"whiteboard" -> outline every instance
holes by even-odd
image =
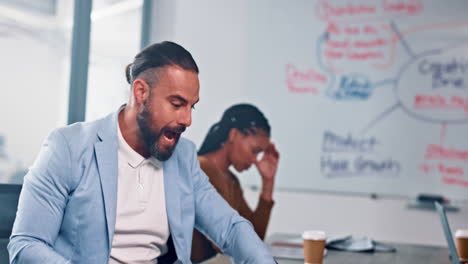
[[[453,199],[468,199],[468,30],[468,1],[376,0],[282,1],[202,1],[195,4],[175,2],[172,15],[177,22],[171,25],[173,31],[167,35],[190,50],[199,64],[201,84],[201,101],[194,113],[193,124],[186,135],[200,145],[210,125],[219,120],[223,111],[233,103],[248,102],[257,105],[266,115],[272,126],[272,139],[279,148],[281,156],[276,187],[294,189],[406,196],[427,193],[441,194]],[[243,184],[261,184],[258,174],[254,168],[240,176]],[[210,11],[204,10],[203,5],[211,5]]]

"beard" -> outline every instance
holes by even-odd
[[[179,140],[181,133],[185,131],[186,127],[184,126],[178,126],[174,127],[166,126],[162,127],[159,131],[154,132],[151,128],[151,116],[146,103],[143,110],[143,111],[138,114],[136,119],[141,133],[143,141],[150,155],[160,161],[164,161],[168,160],[171,156]],[[164,149],[159,145],[159,139],[167,133],[174,135],[175,142],[171,147]]]

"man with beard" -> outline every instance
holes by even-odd
[[[200,170],[194,144],[180,136],[191,123],[191,111],[199,99],[198,67],[189,52],[171,41],[149,46],[138,54],[126,70],[127,79],[131,86],[131,95],[127,104],[103,119],[87,123],[78,123],[53,131],[46,140],[35,163],[25,177],[13,230],[8,247],[11,263],[189,263],[193,228],[200,230],[237,263],[275,263],[265,246],[257,236],[250,223],[238,215],[211,186],[206,175]]]

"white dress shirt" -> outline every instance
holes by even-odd
[[[166,210],[163,171],[162,163],[153,157],[146,159],[130,147],[123,137],[119,127],[118,129],[118,183],[116,223],[109,263],[157,263],[157,257],[167,252],[167,242],[169,235],[169,229]]]

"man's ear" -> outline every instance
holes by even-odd
[[[145,101],[149,98],[150,92],[150,88],[147,82],[142,79],[135,79],[132,84],[132,94],[137,104],[144,104]]]

